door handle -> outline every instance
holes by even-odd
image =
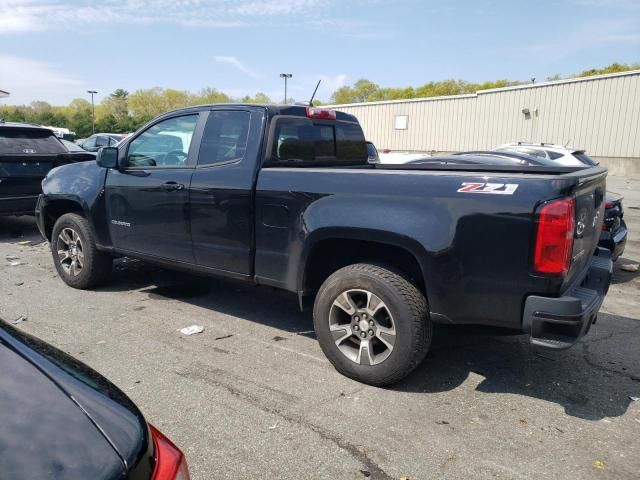
[[[166,182],[162,184],[162,188],[166,191],[170,191],[183,190],[184,188],[184,184],[182,184],[172,181],[168,182]]]

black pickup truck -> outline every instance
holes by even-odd
[[[296,292],[302,305],[314,298],[314,325],[322,350],[337,369],[345,375],[369,384],[384,385],[398,381],[419,364],[429,348],[433,323],[476,324],[511,328],[528,333],[533,344],[554,348],[568,348],[587,332],[594,322],[609,285],[612,268],[609,252],[597,246],[603,220],[606,170],[504,165],[369,165],[365,137],[355,117],[341,112],[298,106],[211,105],[172,111],[157,118],[115,148],[102,148],[96,161],[61,167],[47,174],[36,210],[39,229],[50,242],[55,265],[62,279],[73,288],[91,288],[107,280],[114,256],[123,255],[190,272],[222,276]]]

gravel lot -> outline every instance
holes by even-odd
[[[624,257],[616,263],[615,277],[597,324],[580,345],[562,353],[531,348],[524,336],[494,336],[478,329],[437,327],[431,352],[424,363],[406,381],[387,390],[364,386],[338,375],[324,357],[313,335],[310,312],[299,313],[296,298],[274,290],[179,276],[132,261],[117,261],[112,284],[95,292],[76,291],[64,285],[54,272],[47,244],[42,243],[32,218],[0,218],[0,317],[8,320],[28,316],[19,326],[86,362],[114,382],[138,404],[148,419],[166,433],[186,452],[193,480],[220,478],[326,479],[529,478],[638,478],[640,462],[640,404],[629,397],[640,397],[640,274],[621,271],[619,266],[640,261],[640,179],[609,177],[609,189],[625,195],[626,219],[631,232]],[[193,324],[205,326],[203,334],[183,338],[176,329]],[[5,257],[16,256],[22,264],[11,267]]]

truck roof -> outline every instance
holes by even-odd
[[[306,110],[307,106],[303,105],[269,104],[230,103],[225,103],[221,104],[206,104],[195,106],[181,108],[166,112],[156,118],[160,118],[166,115],[173,114],[179,112],[197,112],[214,108],[245,108],[266,110],[270,116],[283,115],[306,117]],[[357,122],[357,118],[353,115],[333,109],[336,113],[336,119],[342,121]],[[315,108],[321,109],[324,107],[320,106]]]

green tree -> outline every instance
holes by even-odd
[[[208,104],[229,103],[233,100],[226,94],[217,90],[217,89],[210,87],[202,89],[196,94],[191,96],[189,102],[193,105]]]
[[[98,122],[99,124],[105,117],[111,117],[108,121],[100,123],[104,125],[107,124],[112,125],[112,128],[106,131],[113,132],[126,132],[130,127],[130,119],[128,103],[128,97],[129,93],[125,90],[121,89],[117,89],[101,102],[101,112]],[[104,129],[100,127],[100,130],[105,131]]]
[[[270,97],[265,94],[261,92],[258,92],[254,97],[246,96],[241,99],[240,100],[241,103],[246,103],[265,104],[269,104],[273,103]]]

